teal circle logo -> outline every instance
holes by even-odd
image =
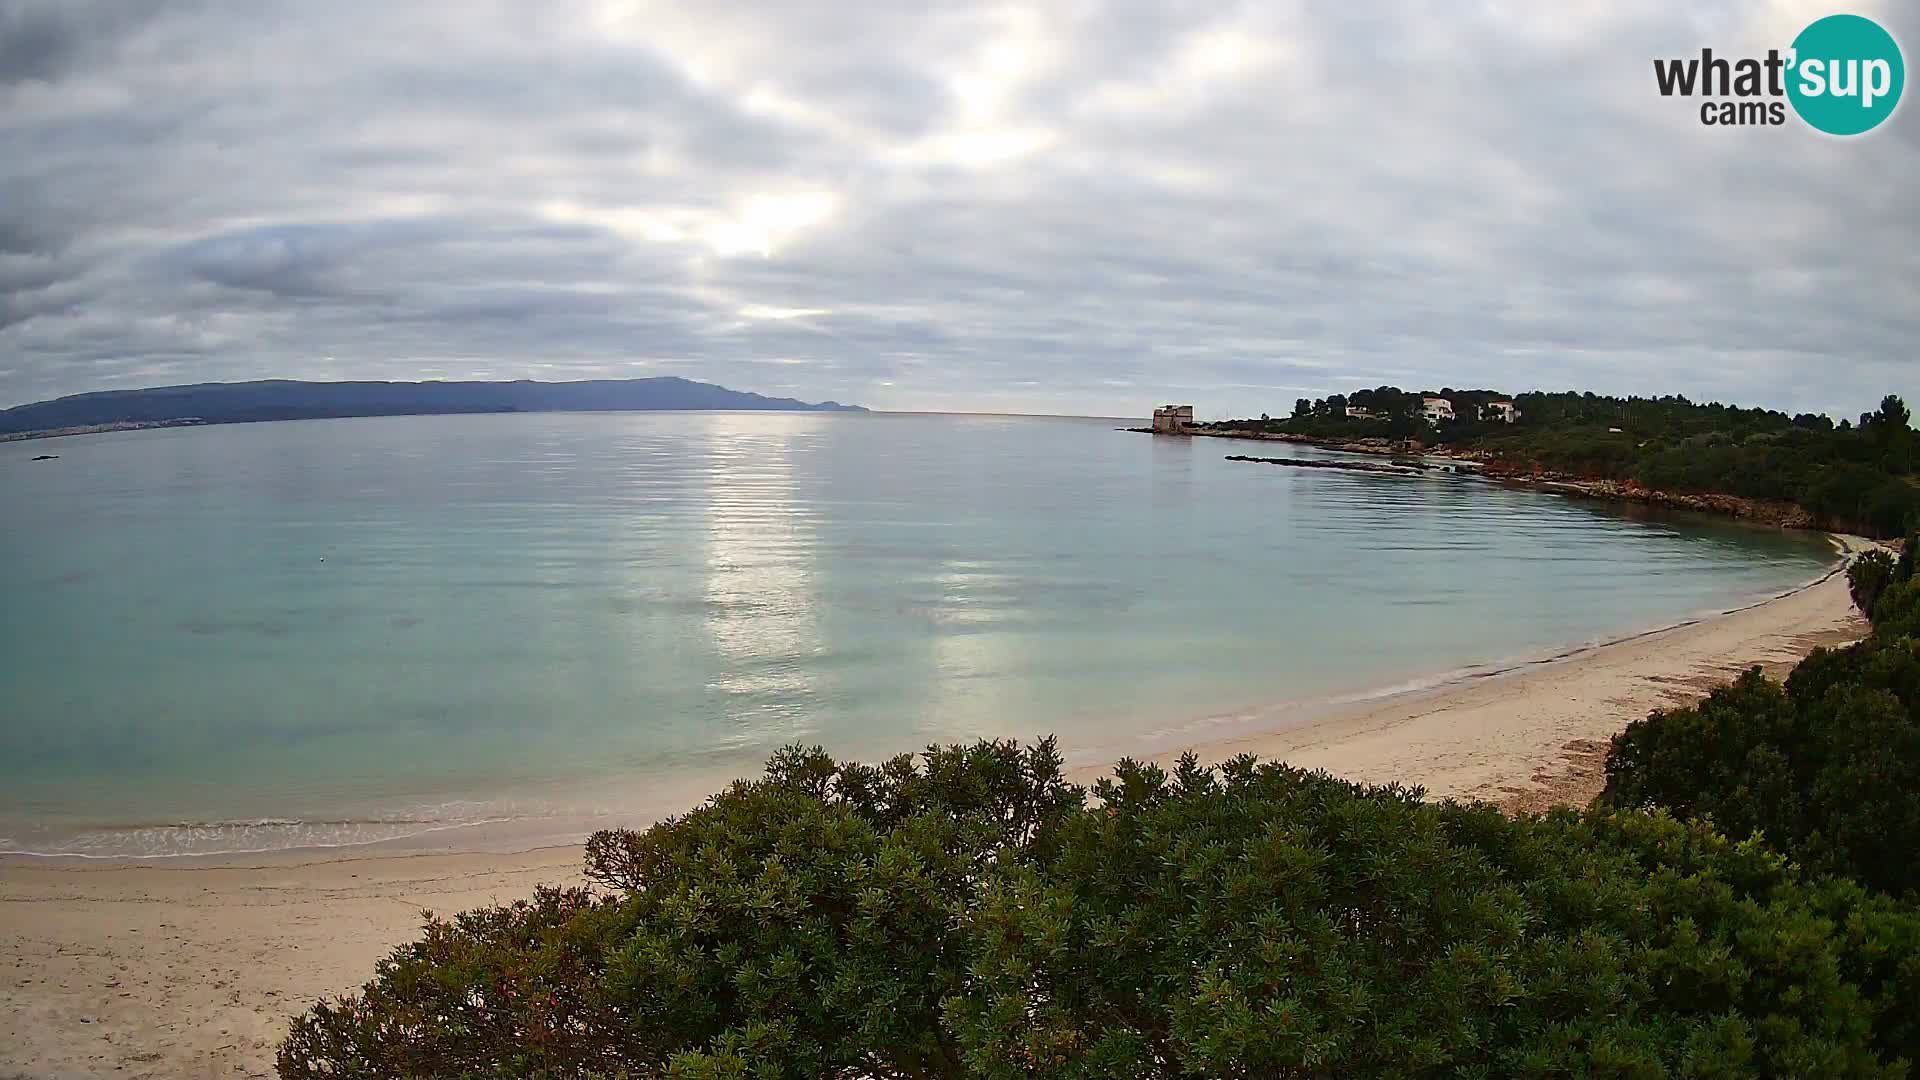
[[[1843,14],[1824,17],[1807,26],[1794,40],[1787,94],[1795,111],[1812,127],[1828,134],[1846,136],[1864,133],[1883,122],[1896,108],[1904,85],[1904,62],[1897,44],[1889,33],[1874,21],[1857,15]]]

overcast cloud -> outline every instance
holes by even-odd
[[[1203,416],[1285,411],[1294,398],[1380,383],[1655,392],[1856,414],[1887,391],[1920,392],[1920,107],[1910,100],[1875,133],[1844,140],[1786,127],[1703,128],[1695,104],[1655,93],[1652,58],[1784,47],[1812,19],[1844,9],[1879,18],[1920,62],[1920,5],[1643,0],[1185,3],[858,3],[847,0],[543,3],[0,0],[0,406],[93,389],[244,378],[585,378],[675,374],[768,393],[899,408],[1141,414],[1159,400],[1193,400]]]

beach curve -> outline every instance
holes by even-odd
[[[323,996],[359,986],[384,952],[416,935],[422,910],[442,914],[525,896],[539,883],[580,884],[581,848],[569,845],[510,854],[287,853],[176,866],[116,863],[80,865],[0,858],[0,904],[9,932],[1,939],[10,976],[0,988],[0,1076],[266,1077],[288,1018]],[[1167,764],[1187,749],[1211,763],[1245,752],[1365,782],[1419,784],[1433,797],[1485,798],[1519,810],[1586,801],[1599,789],[1607,739],[1653,709],[1686,704],[1755,663],[1778,673],[1818,646],[1843,644],[1865,635],[1842,573],[1847,559],[1872,543],[1842,536],[1843,559],[1823,577],[1782,595],[1712,616],[1389,697],[1351,702],[1304,724],[1193,743],[1149,758]],[[1073,779],[1085,783],[1106,771],[1105,763],[1074,769]]]
[[[1855,555],[1880,545],[1862,537],[1833,535],[1841,557],[1825,574],[1782,594],[1720,612],[1413,690],[1330,708],[1308,722],[1192,743],[1143,758],[1167,766],[1187,751],[1212,764],[1243,753],[1320,770],[1357,782],[1418,784],[1433,798],[1479,799],[1522,811],[1587,802],[1601,789],[1606,746],[1611,737],[1655,709],[1685,706],[1754,665],[1778,676],[1818,646],[1844,645],[1865,636],[1868,625],[1853,606],[1844,569]],[[1104,765],[1074,769],[1073,779],[1088,783],[1106,769]]]

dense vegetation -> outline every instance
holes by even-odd
[[[1853,596],[1873,622],[1870,639],[1844,649],[1816,649],[1781,685],[1753,670],[1691,708],[1660,711],[1632,725],[1614,740],[1602,802],[1615,807],[1663,806],[1682,816],[1703,816],[1733,836],[1761,834],[1811,869],[1854,877],[1870,887],[1910,895],[1920,893],[1920,861],[1913,858],[1913,838],[1920,835],[1920,581],[1913,576],[1915,543],[1911,537],[1899,562],[1881,552],[1863,556],[1848,569]]]
[[[1694,403],[1683,397],[1623,398],[1571,393],[1526,393],[1513,398],[1521,413],[1516,424],[1479,420],[1479,406],[1502,396],[1487,390],[1442,389],[1460,419],[1434,426],[1413,415],[1423,395],[1382,387],[1317,400],[1300,399],[1289,418],[1225,422],[1217,427],[1233,430],[1287,432],[1322,438],[1390,437],[1478,450],[1513,465],[1636,483],[1649,489],[1689,493],[1715,493],[1798,504],[1825,526],[1890,538],[1920,524],[1920,438],[1911,428],[1909,410],[1898,396],[1888,395],[1877,410],[1837,425],[1824,416]],[[1348,407],[1367,410],[1372,417],[1347,417]]]
[[[470,1076],[890,1077],[1619,1076],[1900,1076],[1920,1046],[1912,1002],[1920,987],[1920,922],[1910,907],[1841,879],[1806,879],[1770,849],[1661,814],[1601,810],[1512,819],[1485,805],[1424,804],[1413,789],[1367,788],[1242,757],[1217,770],[1123,766],[1089,794],[1064,782],[1053,744],[952,747],[867,768],[794,748],[697,810],[643,832],[601,832],[588,845],[588,872],[598,890],[544,890],[534,900],[429,923],[424,939],[396,950],[361,993],[319,1005],[297,1020],[279,1055],[283,1078]]]

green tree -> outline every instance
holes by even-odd
[[[1360,786],[1244,757],[1210,771],[1186,759],[1171,773],[1127,762],[1088,794],[1063,782],[1052,742],[940,748],[872,768],[793,748],[774,757],[763,780],[738,783],[695,811],[642,832],[597,833],[586,857],[597,890],[544,890],[530,901],[429,923],[424,937],[387,957],[362,992],[317,1005],[295,1021],[278,1060],[288,1080],[430,1077],[910,1078],[1324,1076],[1899,1076],[1912,1052],[1920,925],[1912,909],[1843,881],[1807,882],[1775,852],[1658,814],[1604,811],[1509,819],[1490,807],[1423,802],[1417,789]]]
[[[1695,402],[1678,395],[1624,398],[1584,393],[1529,392],[1515,397],[1521,420],[1515,425],[1481,423],[1477,412],[1487,401],[1506,396],[1494,390],[1441,388],[1438,394],[1451,399],[1460,422],[1435,427],[1404,418],[1419,405],[1420,394],[1385,385],[1316,401],[1301,399],[1284,429],[1295,434],[1338,440],[1366,437],[1410,438],[1478,452],[1496,466],[1528,472],[1551,471],[1586,478],[1633,482],[1653,490],[1692,494],[1720,494],[1799,505],[1819,527],[1892,538],[1920,523],[1920,440],[1913,437],[1908,409],[1898,395],[1886,395],[1875,412],[1862,414],[1860,428],[1845,420],[1837,426],[1823,416]],[[1344,406],[1351,404],[1386,420],[1344,417]],[[1222,425],[1254,429],[1252,420]]]
[[[1875,424],[1895,432],[1903,432],[1909,429],[1910,413],[1900,396],[1889,394],[1882,399],[1875,420]]]

